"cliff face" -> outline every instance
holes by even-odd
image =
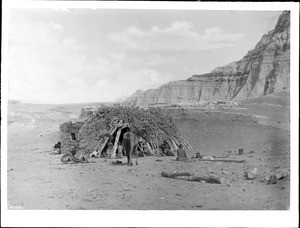
[[[128,98],[126,102],[141,106],[155,104],[186,103],[190,103],[215,100],[230,100],[234,99],[241,100],[251,97],[270,94],[279,91],[289,89],[290,73],[290,12],[285,11],[279,18],[274,30],[270,31],[262,37],[253,50],[250,51],[240,60],[221,67],[215,68],[211,73],[200,75],[194,75],[186,80],[171,82],[158,88],[136,93],[132,96]]]

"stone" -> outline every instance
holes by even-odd
[[[257,168],[254,168],[250,170],[246,172],[245,171],[245,175],[248,180],[252,180],[256,178],[257,176]]]

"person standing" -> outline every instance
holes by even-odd
[[[118,154],[118,158],[122,158],[123,156],[123,147],[120,141],[117,148]]]
[[[109,141],[108,143],[107,156],[109,159],[111,157],[113,150],[113,145],[112,141]]]

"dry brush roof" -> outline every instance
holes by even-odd
[[[156,107],[143,108],[130,106],[122,106],[117,104],[112,106],[104,106],[100,107],[87,118],[80,131],[81,145],[80,147],[87,149],[90,151],[94,149],[102,138],[121,120],[125,123],[127,123],[132,132],[143,137],[146,141],[150,143],[153,148],[157,148],[165,139],[169,142],[176,143],[177,145],[181,143],[185,146],[186,142],[180,135],[180,133],[171,115],[168,110]],[[186,149],[190,149],[187,145]]]
[[[79,120],[74,120],[62,123],[61,125],[60,123],[60,131],[65,132],[78,132],[81,128],[84,123],[84,122],[85,121],[77,119]]]

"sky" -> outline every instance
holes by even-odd
[[[117,9],[51,9],[10,9],[8,27],[8,93],[9,99],[15,99],[24,102],[57,104],[70,103],[110,102],[126,98],[137,90],[144,90],[156,88],[171,81],[184,80],[195,74],[207,73],[215,68],[240,59],[261,39],[262,35],[273,29],[281,12],[277,11],[232,11],[184,10],[139,10]]]

